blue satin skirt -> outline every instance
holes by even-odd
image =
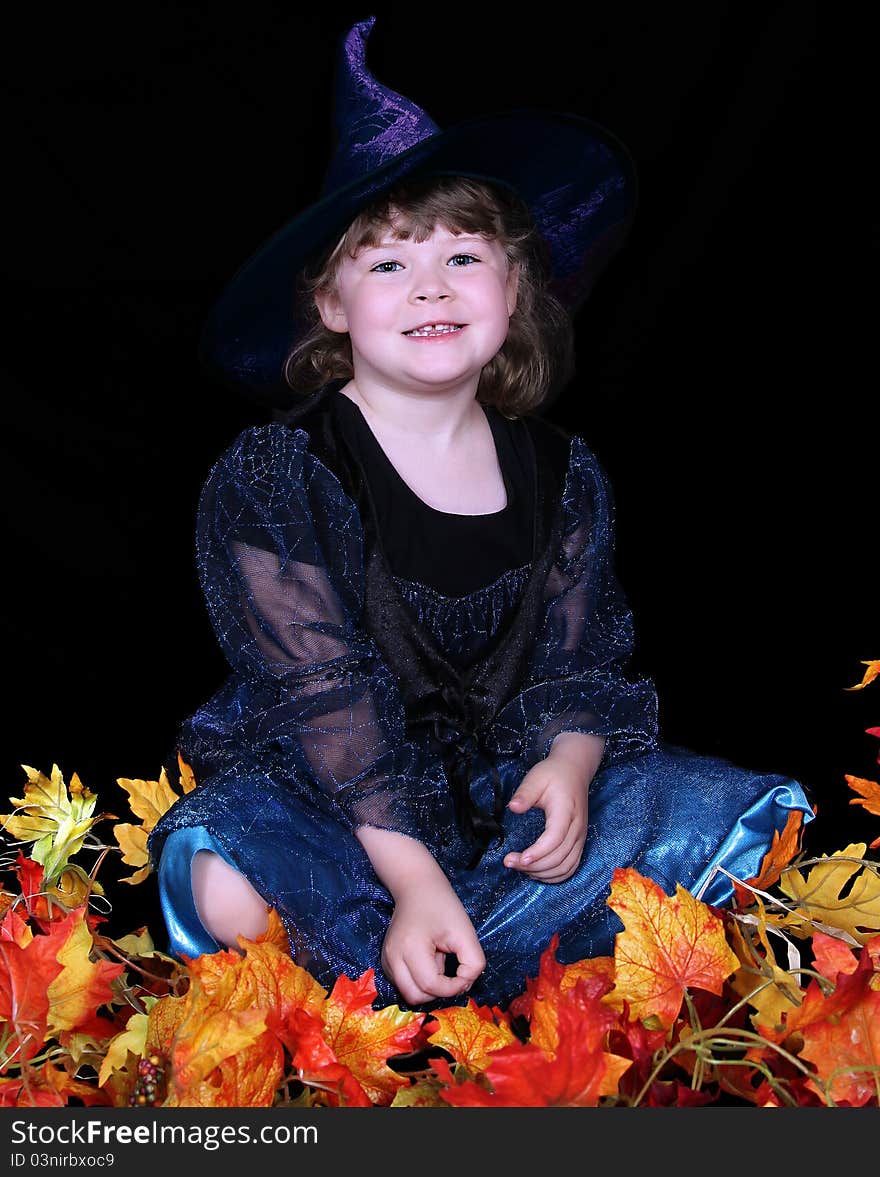
[[[555,932],[559,937],[558,959],[564,963],[611,954],[622,923],[607,904],[614,868],[631,866],[673,895],[678,884],[707,903],[722,906],[731,899],[734,886],[718,866],[741,880],[755,876],[775,834],[782,831],[792,810],[801,811],[806,824],[814,815],[802,786],[787,776],[747,771],[725,760],[662,744],[655,750],[601,769],[591,784],[588,834],[580,868],[565,883],[541,883],[503,865],[505,855],[531,845],[543,830],[544,814],[538,808],[518,816],[505,809],[503,844],[493,844],[473,871],[466,868],[462,854],[451,849],[459,840],[451,830],[449,858],[439,860],[473,922],[488,964],[469,994],[478,1003],[504,1005],[525,990],[525,978],[537,976],[540,957]],[[293,957],[329,990],[339,975],[355,978],[374,968],[379,1005],[406,1004],[381,970],[380,953],[394,905],[356,837],[336,821],[331,805],[306,803],[296,792],[261,773],[249,778],[218,775],[181,800],[160,824],[150,846],[159,851],[158,881],[170,952],[184,958],[214,952],[220,947],[199,921],[191,891],[191,862],[198,850],[212,850],[244,874],[281,917],[288,932]],[[507,801],[522,779],[525,768],[517,758],[498,761]],[[489,773],[471,786],[477,801],[492,805]],[[427,1010],[451,1003],[440,1001],[416,1008]]]

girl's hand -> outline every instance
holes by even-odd
[[[522,852],[512,852],[504,857],[504,866],[522,871],[538,881],[554,883],[564,881],[574,873],[580,862],[586,838],[588,821],[588,787],[602,757],[604,738],[563,732],[555,741],[547,757],[535,765],[523,778],[508,806],[514,813],[523,813],[535,806],[545,811],[545,829],[539,838]]]
[[[383,946],[382,955],[383,970],[409,1004],[417,1004],[437,998],[452,998],[466,991],[485,968],[486,960],[470,919],[451,886],[444,878],[406,891],[398,896]],[[458,966],[455,977],[445,976],[446,955],[452,953],[458,958]]]
[[[379,877],[392,895],[395,906],[384,940],[381,961],[383,970],[408,1004],[418,1004],[437,998],[451,998],[467,990],[485,968],[486,960],[470,918],[443,871],[423,844],[404,834],[362,825],[356,832]],[[454,954],[458,960],[456,976],[445,976],[446,954]]]

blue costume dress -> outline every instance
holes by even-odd
[[[392,468],[356,405],[331,384],[287,420],[245,430],[219,459],[202,490],[197,523],[197,564],[211,619],[232,671],[217,693],[181,726],[180,747],[199,784],[156,824],[149,842],[172,953],[190,957],[219,947],[198,919],[189,882],[192,857],[200,849],[213,849],[244,874],[285,922],[293,957],[329,990],[337,977],[374,969],[379,1004],[404,1003],[379,963],[393,904],[354,833],[363,823],[413,836],[425,844],[445,871],[474,924],[488,964],[469,994],[479,1003],[504,1005],[523,990],[555,932],[561,962],[610,954],[621,923],[606,903],[613,869],[630,865],[672,894],[678,883],[711,904],[727,903],[733,888],[718,864],[739,878],[750,878],[792,809],[811,819],[812,807],[799,783],[783,775],[758,773],[660,741],[653,683],[626,675],[633,642],[632,618],[613,570],[613,507],[605,476],[583,439],[535,416],[511,420],[485,405],[508,491],[507,544],[482,561],[493,516],[448,516],[435,520]],[[544,827],[541,809],[514,816],[505,806],[524,776],[564,730],[605,735],[604,758],[590,787],[588,834],[581,865],[565,883],[544,884],[503,866],[504,855],[532,844]],[[412,577],[399,539],[408,533],[430,544],[432,523],[442,523],[451,539],[439,556],[435,586]],[[506,562],[511,566],[467,591],[468,570]],[[396,489],[395,522],[386,514]]]

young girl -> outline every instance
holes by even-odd
[[[470,993],[480,1004],[503,1004],[522,990],[555,932],[563,962],[607,954],[621,925],[606,903],[613,869],[631,865],[672,892],[678,883],[710,902],[725,903],[733,888],[718,866],[743,879],[752,875],[792,809],[813,816],[801,785],[785,776],[754,773],[659,741],[653,684],[625,673],[633,642],[632,620],[613,571],[612,505],[604,474],[583,439],[546,422],[540,412],[571,376],[571,319],[632,220],[635,184],[628,154],[609,133],[575,116],[519,111],[440,131],[418,107],[376,83],[364,66],[371,19],[353,27],[341,47],[338,145],[321,200],[278,234],[231,282],[205,330],[204,355],[219,373],[263,399],[288,405],[272,423],[245,430],[224,453],[207,479],[199,507],[196,560],[213,624],[232,670],[221,690],[182,726],[180,745],[200,784],[157,824],[150,840],[172,952],[192,956],[260,934],[272,906],[284,920],[294,958],[324,984],[374,968],[380,1003],[433,1008]]]

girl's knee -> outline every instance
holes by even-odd
[[[199,918],[209,933],[221,944],[234,948],[238,948],[237,939],[239,935],[252,940],[265,932],[268,925],[268,905],[243,875],[217,854],[209,850],[199,850],[192,859],[191,874],[193,900]]]

